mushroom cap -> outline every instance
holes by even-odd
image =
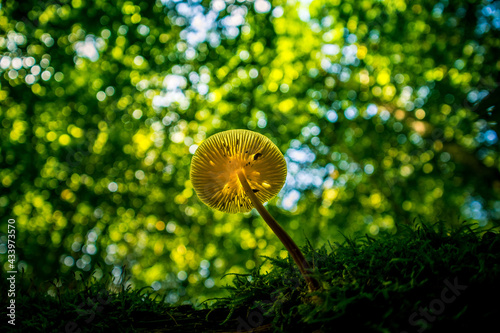
[[[199,198],[208,206],[224,212],[232,213],[247,212],[253,208],[250,198],[246,195],[237,174],[238,169],[242,171],[256,196],[261,203],[266,202],[278,194],[285,182],[287,173],[286,163],[283,155],[275,144],[262,134],[246,130],[229,130],[213,135],[200,144],[192,158],[190,174],[191,183]]]

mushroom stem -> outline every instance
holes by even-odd
[[[241,184],[245,192],[250,199],[253,205],[272,230],[277,236],[290,254],[307,283],[311,292],[320,289],[320,285],[318,281],[309,275],[311,267],[296,244],[288,234],[277,222],[270,214],[256,196],[250,186],[245,175],[242,170],[237,170],[237,174]]]

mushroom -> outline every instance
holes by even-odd
[[[254,207],[281,241],[295,262],[306,281],[311,291],[319,290],[320,286],[317,280],[309,275],[311,268],[298,247],[292,239],[263,206],[263,204],[276,196],[285,183],[287,172],[285,159],[276,145],[269,139],[261,134],[246,130],[229,130],[212,135],[198,147],[192,159],[190,174],[191,183],[200,200],[210,207],[220,211],[231,213],[248,212]]]

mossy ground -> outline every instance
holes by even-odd
[[[465,223],[455,230],[444,229],[442,222],[432,226],[421,224],[411,227],[399,226],[397,234],[353,240],[348,239],[342,244],[334,244],[315,250],[309,245],[304,248],[305,255],[316,266],[315,275],[323,284],[323,290],[310,294],[293,263],[285,259],[272,259],[273,271],[261,276],[256,269],[252,274],[235,276],[234,285],[228,288],[228,297],[214,300],[204,309],[195,309],[189,305],[172,307],[164,303],[161,296],[152,297],[147,289],[136,290],[119,287],[110,288],[110,278],[97,281],[90,276],[58,288],[55,297],[48,296],[46,292],[25,281],[20,281],[21,288],[16,298],[16,332],[232,332],[243,331],[266,332],[412,332],[479,331],[496,323],[500,315],[500,235],[495,231],[475,230]],[[6,307],[2,305],[0,329],[3,333],[7,324]],[[6,277],[2,276],[2,298],[6,297]]]

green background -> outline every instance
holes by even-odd
[[[315,246],[343,240],[342,233],[351,236],[392,234],[398,226],[418,218],[431,223],[442,219],[452,226],[465,219],[487,229],[500,221],[500,169],[498,133],[500,1],[366,1],[200,1],[3,1],[0,10],[0,227],[0,256],[7,271],[7,219],[16,219],[18,267],[39,283],[77,271],[92,272],[99,278],[109,269],[118,278],[125,264],[133,287],[151,286],[167,293],[166,302],[197,301],[224,293],[222,288],[233,279],[225,273],[247,273],[264,262],[262,256],[287,256],[281,244],[256,213],[226,214],[212,210],[199,201],[189,181],[190,162],[197,145],[212,134],[229,129],[250,129],[270,137],[285,155],[289,169],[285,187],[266,207],[301,247],[308,240]],[[261,268],[264,273],[271,266],[267,262]]]

